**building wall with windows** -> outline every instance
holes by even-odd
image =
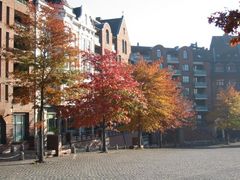
[[[168,68],[173,74],[173,78],[181,83],[183,94],[194,102],[194,107],[196,111],[197,115],[197,124],[202,127],[206,126],[206,115],[211,105],[210,77],[210,55],[208,49],[198,47],[197,44],[192,44],[189,46],[170,48],[166,48],[161,45],[157,45],[153,47],[136,46],[132,46],[131,62],[135,64],[138,60],[143,59],[149,62],[158,60],[162,60],[161,68]]]
[[[89,13],[82,6],[76,7],[72,7],[64,0],[55,1],[53,0],[48,0],[46,1],[58,4],[59,12],[59,16],[65,25],[73,33],[75,40],[71,45],[74,47],[79,49],[79,53],[76,57],[78,61],[73,64],[65,64],[65,69],[68,70],[72,69],[76,69],[83,72],[89,71],[93,71],[93,68],[89,64],[85,62],[81,54],[84,50],[84,52],[95,53],[95,45],[98,44],[99,46],[99,39],[96,33],[94,22]],[[60,118],[57,116],[55,107],[49,106],[45,108],[45,117],[47,120],[45,123],[45,131],[46,133],[50,132],[54,132],[60,128],[61,128],[64,133],[68,130],[67,126],[69,126],[63,122],[67,122],[69,121],[60,122]],[[45,0],[40,0],[38,4],[40,8],[47,5]],[[62,89],[63,87],[66,85],[62,85]]]
[[[32,104],[22,105],[14,103],[14,92],[17,88],[11,83],[12,81],[10,73],[14,71],[16,67],[14,60],[6,61],[3,56],[0,59],[0,144],[15,142],[21,142],[25,140],[28,140],[29,136],[34,134],[34,122]],[[14,31],[9,27],[15,23],[19,23],[19,18],[27,13],[26,2],[25,0],[0,0],[0,39],[1,49],[4,50],[14,47],[15,35]]]
[[[237,90],[240,90],[240,45],[233,47],[229,45],[229,42],[231,38],[231,36],[225,35],[221,36],[213,36],[212,39],[210,47],[211,55],[212,53],[211,66],[212,66],[211,73],[212,82],[211,87],[212,85],[212,90],[213,104],[215,103],[217,94],[220,90],[225,89],[230,85],[234,86]]]
[[[95,51],[95,44],[99,44],[99,39],[96,35],[96,32],[93,20],[90,15],[83,6],[72,8],[74,7],[70,7],[64,0],[62,7],[60,15],[63,20],[64,24],[70,29],[75,36],[75,40],[76,40],[74,44],[71,44],[75,47],[79,48],[80,51],[85,51],[90,53],[94,53]],[[78,60],[79,60],[77,64],[72,64],[67,65],[67,68],[78,68],[83,71],[91,70],[90,69],[90,67],[82,61],[82,57],[79,53]]]
[[[128,62],[130,58],[131,50],[131,46],[128,34],[126,23],[123,15],[122,17],[113,19],[101,19],[100,17],[96,18],[95,25],[97,29],[97,34],[99,35],[100,41],[100,48],[97,48],[97,53],[102,54],[104,54],[106,50],[108,51],[115,52],[119,61]]]

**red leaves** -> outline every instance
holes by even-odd
[[[223,12],[216,12],[211,15],[208,19],[208,22],[211,23],[215,24],[215,26],[216,26],[223,30],[225,33],[230,34],[235,36],[237,36],[231,39],[230,44],[233,46],[240,44],[240,34],[239,30],[240,24],[240,12],[237,8],[237,10],[227,10]]]
[[[86,73],[89,80],[79,83],[79,87],[83,89],[85,93],[83,95],[80,99],[74,99],[69,102],[75,105],[71,108],[69,108],[71,113],[76,120],[75,125],[78,126],[87,126],[100,124],[104,118],[106,122],[111,124],[112,122],[125,123],[129,122],[128,113],[127,107],[128,109],[129,104],[141,94],[139,90],[136,88],[138,84],[131,76],[132,70],[130,66],[124,63],[118,62],[117,63],[115,54],[111,53],[106,53],[108,54],[102,56],[98,55],[86,54],[84,58],[86,59],[85,62],[89,64],[92,69],[91,71]]]

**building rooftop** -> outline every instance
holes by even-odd
[[[108,23],[110,25],[113,35],[113,36],[117,36],[119,33],[120,28],[123,20],[123,15],[121,18],[107,19],[103,19],[105,20],[98,18],[99,23],[100,22],[103,23]]]
[[[240,45],[235,46],[237,47],[233,47],[230,45],[230,41],[232,37],[233,36],[225,35],[223,36],[213,36],[212,39],[210,47],[210,49],[213,53],[215,61],[216,60],[236,60],[240,61]]]

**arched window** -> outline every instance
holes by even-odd
[[[124,44],[125,48],[125,54],[127,54],[127,44],[126,40]]]
[[[108,30],[106,30],[106,43],[109,44],[110,42],[110,35]]]
[[[122,40],[122,53],[126,52],[125,51],[125,42],[126,41]]]
[[[158,48],[156,52],[157,58],[160,58],[161,56],[161,50],[159,49]]]
[[[184,50],[183,53],[183,59],[187,59],[188,57],[187,50]]]

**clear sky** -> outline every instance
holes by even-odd
[[[160,44],[166,47],[184,46],[188,46],[192,43],[197,42],[199,46],[203,46],[209,48],[212,36],[217,35],[223,35],[223,32],[217,28],[212,24],[208,24],[208,18],[211,13],[224,10],[225,8],[232,9],[239,9],[239,0],[66,0],[74,7],[83,5],[92,17],[113,18],[121,17],[124,14],[130,39],[132,45],[136,45],[138,41],[141,46],[152,46]]]

